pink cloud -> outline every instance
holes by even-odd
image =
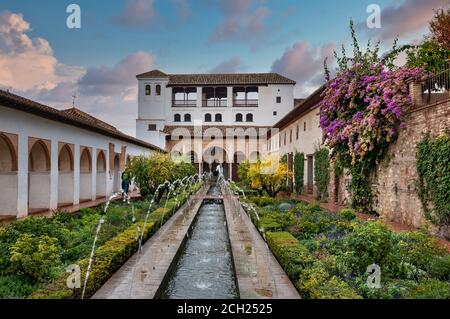
[[[262,1],[258,0],[230,0],[228,1],[220,2],[220,7],[223,12],[224,18],[214,30],[209,38],[209,42],[213,43],[233,40],[244,41],[258,38],[258,36],[262,35],[266,29],[265,26],[265,21],[270,14],[270,10],[265,6],[261,5]]]
[[[426,30],[429,22],[432,18],[434,14],[432,10],[449,6],[449,0],[406,0],[401,5],[391,6],[381,10],[381,29],[367,29],[366,22],[362,22],[357,26],[361,29],[365,29],[371,35],[377,35],[382,40],[391,40],[397,37],[417,36],[417,33]]]
[[[224,61],[223,61],[210,70],[209,73],[234,73],[242,71],[242,70],[246,68],[243,62],[239,57],[236,56]]]
[[[319,48],[313,48],[308,42],[300,41],[289,48],[287,48],[283,55],[273,63],[271,68],[273,72],[277,72],[294,80],[297,81],[296,93],[303,95],[310,93],[324,82],[324,76],[323,63],[326,57],[331,58],[335,45],[334,43],[329,43],[325,44]]]
[[[149,25],[155,23],[158,18],[158,15],[154,7],[154,0],[126,0],[124,9],[119,16],[113,18],[113,22],[120,26],[129,27],[141,27]]]

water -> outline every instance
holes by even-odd
[[[169,299],[233,299],[238,298],[235,275],[226,225],[226,221],[223,203],[218,201],[205,201],[200,209],[197,219],[187,242],[178,260],[172,275],[162,293],[162,298]],[[213,186],[210,191],[215,194],[220,194],[220,189]]]
[[[222,194],[220,188],[217,184],[213,184],[215,185],[212,185],[209,189],[207,193],[207,195],[212,196],[221,196]]]

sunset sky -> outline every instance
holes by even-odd
[[[349,42],[348,26],[350,18],[354,20],[360,40],[365,43],[369,38],[382,41],[384,50],[388,49],[396,36],[404,43],[420,41],[427,32],[427,25],[433,14],[433,9],[448,6],[449,0],[345,0],[341,1],[259,0],[119,0],[115,1],[89,0],[2,0],[0,4],[0,87],[58,108],[70,108],[74,92],[77,96],[77,107],[114,125],[128,134],[135,135],[135,120],[137,111],[135,75],[156,68],[168,73],[241,72],[277,72],[297,81],[296,97],[305,97],[323,82],[323,61],[325,57],[332,58],[334,49]],[[66,8],[72,2],[81,6],[82,29],[68,29],[66,25]],[[381,28],[369,30],[365,22],[369,14],[365,10],[371,2],[381,6]]]

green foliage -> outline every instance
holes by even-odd
[[[133,158],[129,168],[130,173],[135,177],[135,181],[139,188],[142,196],[145,197],[155,193],[159,185],[167,181],[172,182],[183,177],[195,174],[195,169],[192,164],[183,162],[174,162],[169,154],[159,153],[155,153],[150,156],[140,156]],[[166,189],[161,190],[157,197],[157,201],[158,203],[165,190]]]
[[[405,232],[400,235],[400,240],[397,244],[396,251],[401,257],[402,261],[415,266],[423,270],[427,269],[435,256],[444,256],[444,251],[437,243],[436,239],[422,231],[414,231],[412,232]]]
[[[60,261],[60,257],[58,243],[58,239],[43,235],[38,237],[30,234],[22,234],[11,248],[11,256],[10,260],[12,264],[11,266],[13,270],[27,275],[39,281],[42,281],[49,278],[50,268],[56,266]]]
[[[450,254],[446,254],[448,255],[434,257],[431,261],[428,268],[428,273],[435,278],[446,281],[450,281]]]
[[[339,213],[340,218],[344,220],[350,221],[356,219],[356,216],[353,210],[351,209],[341,209]]]
[[[0,299],[9,298],[20,299],[26,297],[36,289],[36,284],[30,279],[23,276],[11,275],[6,276],[0,276]]]
[[[305,157],[303,153],[296,153],[294,157],[294,172],[295,190],[297,194],[301,194],[303,188],[304,182],[304,165]]]
[[[409,290],[405,295],[405,298],[412,299],[450,299],[450,283],[441,281],[434,279],[430,279],[422,282],[417,285],[412,286]]]
[[[425,215],[432,223],[441,226],[450,224],[450,136],[446,135],[432,139],[427,133],[418,145],[417,160],[416,164],[418,175],[417,188],[419,196],[421,200]]]
[[[343,255],[344,261],[355,273],[364,273],[369,265],[376,264],[383,268],[389,264],[393,246],[391,233],[384,225],[379,222],[367,222],[358,227],[345,238],[345,245],[347,252]]]
[[[314,177],[317,189],[318,195],[319,200],[325,200],[328,195],[329,171],[329,152],[327,148],[322,148],[315,152],[314,157],[315,166],[314,167]]]
[[[429,40],[422,42],[419,46],[412,48],[407,51],[407,67],[424,67],[427,71],[431,72],[435,72],[441,70],[446,66],[446,62],[450,57],[450,48],[446,48],[442,46],[438,43],[434,41]]]

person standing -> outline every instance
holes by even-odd
[[[123,199],[124,203],[128,198],[128,195],[131,178],[131,177],[129,172],[127,168],[122,174],[121,178],[122,182]]]

